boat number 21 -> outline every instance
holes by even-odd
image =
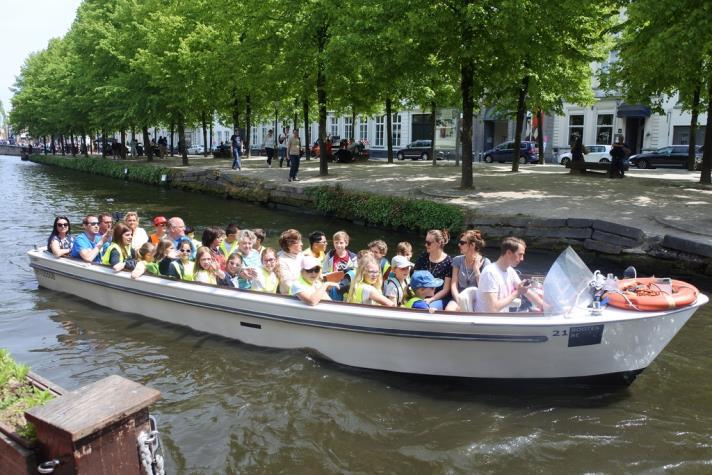
[[[566,329],[562,330],[553,330],[553,336],[567,336],[568,334]]]

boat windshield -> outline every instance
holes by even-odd
[[[561,313],[566,314],[575,306],[587,306],[591,303],[592,297],[591,292],[585,291],[594,276],[591,271],[572,248],[568,247],[559,256],[553,264],[545,278],[544,285],[544,300],[547,313]]]

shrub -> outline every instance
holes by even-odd
[[[38,163],[66,168],[96,175],[100,175],[115,178],[124,178],[125,174],[124,170],[128,170],[127,180],[148,184],[160,184],[162,175],[172,176],[172,169],[140,163],[133,163],[119,162],[101,158],[83,157],[66,157],[47,155],[32,155],[31,161]]]

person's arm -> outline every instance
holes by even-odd
[[[371,291],[369,298],[375,302],[383,306],[393,307],[397,305],[390,299],[386,297],[382,294],[380,290],[374,287]]]
[[[540,309],[544,310],[544,302],[541,296],[536,292],[529,288],[527,288],[523,295],[525,295],[529,301],[531,301],[534,305]]]
[[[486,304],[488,311],[493,312],[499,312],[510,305],[514,299],[518,298],[528,292],[529,288],[523,284],[525,282],[519,282],[516,289],[512,291],[509,295],[501,299],[497,298],[497,292],[483,292],[481,295]]]
[[[95,244],[91,248],[83,249],[79,252],[80,257],[87,262],[93,262],[95,258],[99,255],[103,245],[106,241],[108,237],[109,233],[107,232],[100,239],[99,243]]]
[[[457,302],[459,294],[458,285],[458,278],[451,278],[450,287],[450,292],[452,299]],[[453,266],[452,271],[453,276],[459,276],[459,267]]]
[[[59,241],[57,239],[53,239],[50,244],[50,250],[54,256],[59,257],[63,257],[69,255],[71,252],[71,248],[69,249],[62,249],[61,250]]]
[[[339,285],[334,283],[328,282],[324,282],[319,285],[314,285],[310,288],[302,291],[296,294],[299,299],[303,302],[313,307],[323,299],[328,298],[326,294],[329,287]]]
[[[450,277],[445,277],[443,286],[441,290],[436,293],[430,298],[426,298],[425,301],[429,304],[430,302],[440,300],[449,295],[452,278]]]
[[[136,265],[134,269],[131,273],[131,277],[132,279],[136,279],[138,278],[145,273],[146,268],[145,263],[144,261],[139,261]]]

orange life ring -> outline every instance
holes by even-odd
[[[697,298],[699,292],[697,288],[690,284],[679,280],[672,280],[672,294],[661,289],[660,278],[637,278],[635,279],[623,279],[618,282],[619,293],[607,292],[608,304],[618,308],[645,311],[652,311],[665,310],[683,307],[692,304]]]

